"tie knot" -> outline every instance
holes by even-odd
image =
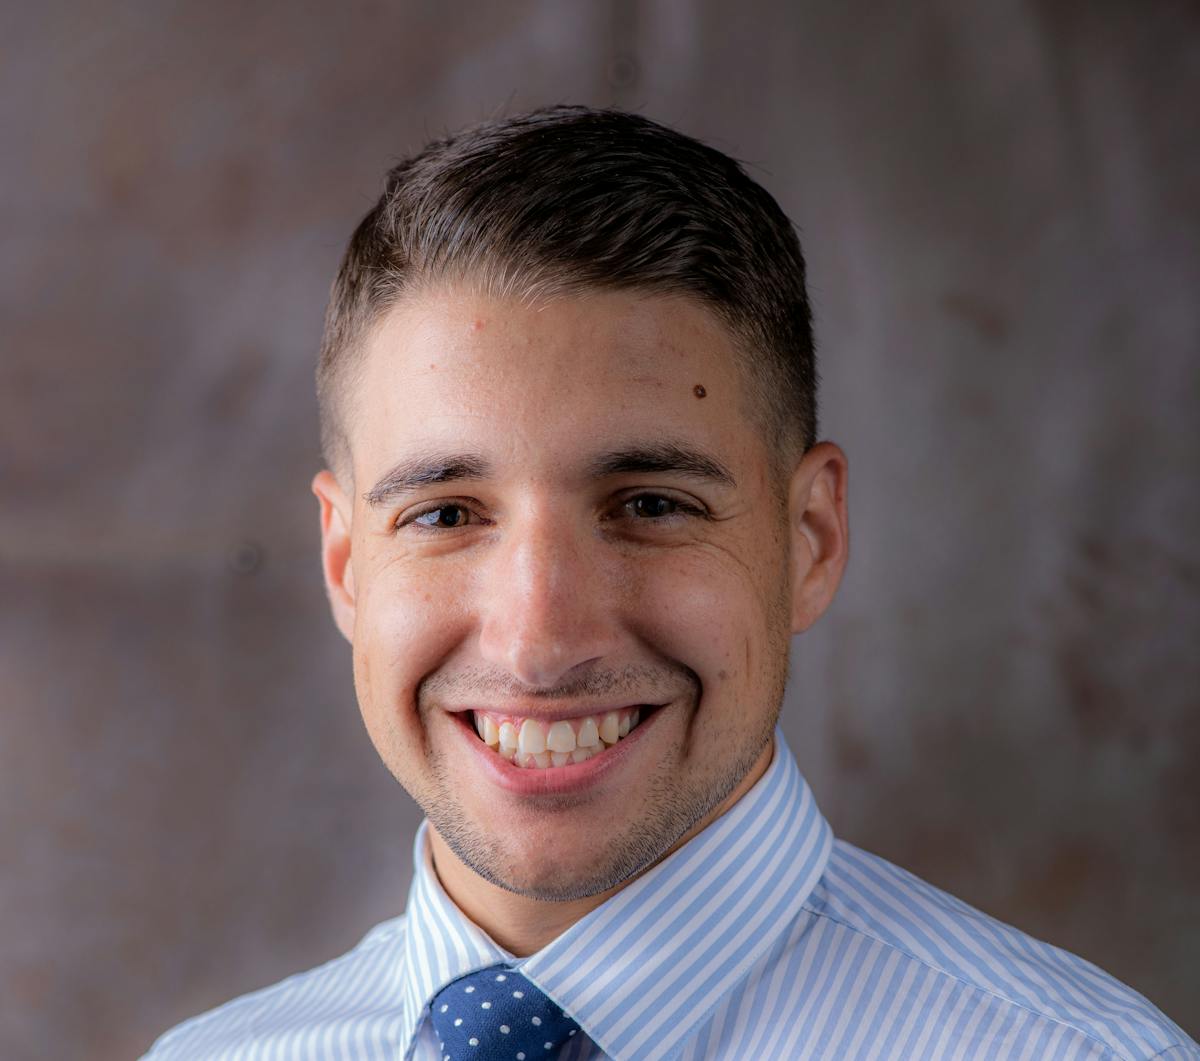
[[[507,967],[498,965],[469,974],[450,983],[435,996],[431,1004],[431,1018],[441,1046],[442,1061],[543,1061],[556,1057],[558,1049],[579,1031],[579,1025],[527,978]]]

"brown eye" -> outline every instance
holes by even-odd
[[[636,517],[651,519],[660,518],[674,514],[678,507],[677,502],[660,495],[648,495],[639,496],[628,502],[629,508]]]
[[[452,529],[466,525],[469,519],[469,514],[463,507],[454,505],[447,505],[423,513],[414,518],[413,522],[424,527],[447,529]]]

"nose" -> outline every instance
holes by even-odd
[[[595,543],[585,528],[573,527],[542,514],[509,526],[485,562],[479,649],[487,662],[505,669],[516,680],[531,687],[550,688],[564,681],[575,668],[614,654],[620,633],[613,611],[612,573],[606,574]]]

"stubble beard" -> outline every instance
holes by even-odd
[[[550,855],[544,864],[535,867],[515,858],[502,841],[470,819],[453,793],[455,789],[441,759],[434,761],[432,794],[418,801],[431,824],[458,859],[485,880],[514,894],[546,902],[565,902],[591,897],[614,889],[656,864],[684,835],[722,804],[746,777],[770,742],[782,703],[787,674],[787,649],[785,636],[781,663],[767,683],[773,709],[763,713],[756,729],[721,735],[736,742],[737,751],[682,788],[668,772],[656,771],[641,815],[594,846],[590,865],[563,865]],[[547,814],[567,813],[592,802],[592,797],[565,795],[541,800]],[[664,758],[681,762],[685,748],[678,741]],[[689,706],[694,716],[697,704]]]
[[[766,654],[759,665],[763,667],[759,723],[748,730],[734,716],[727,717],[720,733],[709,733],[710,747],[723,744],[737,749],[682,785],[677,774],[661,769],[655,771],[640,815],[610,832],[602,843],[593,844],[590,864],[565,865],[550,856],[541,865],[531,866],[464,811],[443,757],[435,755],[431,764],[432,785],[427,793],[410,791],[441,838],[460,861],[489,883],[520,896],[547,902],[566,902],[589,898],[617,888],[657,863],[680,839],[728,799],[758,761],[770,741],[782,707],[789,670],[790,618],[790,589],[785,579],[769,597]],[[680,662],[666,661],[666,670],[689,689],[687,709],[694,720],[705,692],[697,674]],[[591,804],[595,797],[584,794],[541,798],[546,814],[566,813]],[[636,667],[624,675],[607,674],[584,680],[580,688],[595,692],[621,687],[623,680],[635,688]],[[663,760],[684,763],[696,733],[692,727],[664,753]],[[438,686],[440,675],[423,683],[426,693]],[[446,680],[459,688],[473,679],[460,677]],[[650,671],[651,680],[664,671],[661,667]],[[479,679],[486,688],[488,676]]]

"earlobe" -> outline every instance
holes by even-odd
[[[312,491],[318,499],[320,515],[322,565],[326,589],[335,623],[345,638],[352,643],[356,608],[356,597],[352,553],[352,511],[349,500],[334,475],[329,470],[322,470],[312,480]]]
[[[848,559],[848,518],[846,500],[848,461],[842,449],[831,442],[822,442],[811,448],[798,463],[791,480],[789,496],[789,514],[791,541],[791,581],[792,633],[803,633],[825,612],[835,595]]]

